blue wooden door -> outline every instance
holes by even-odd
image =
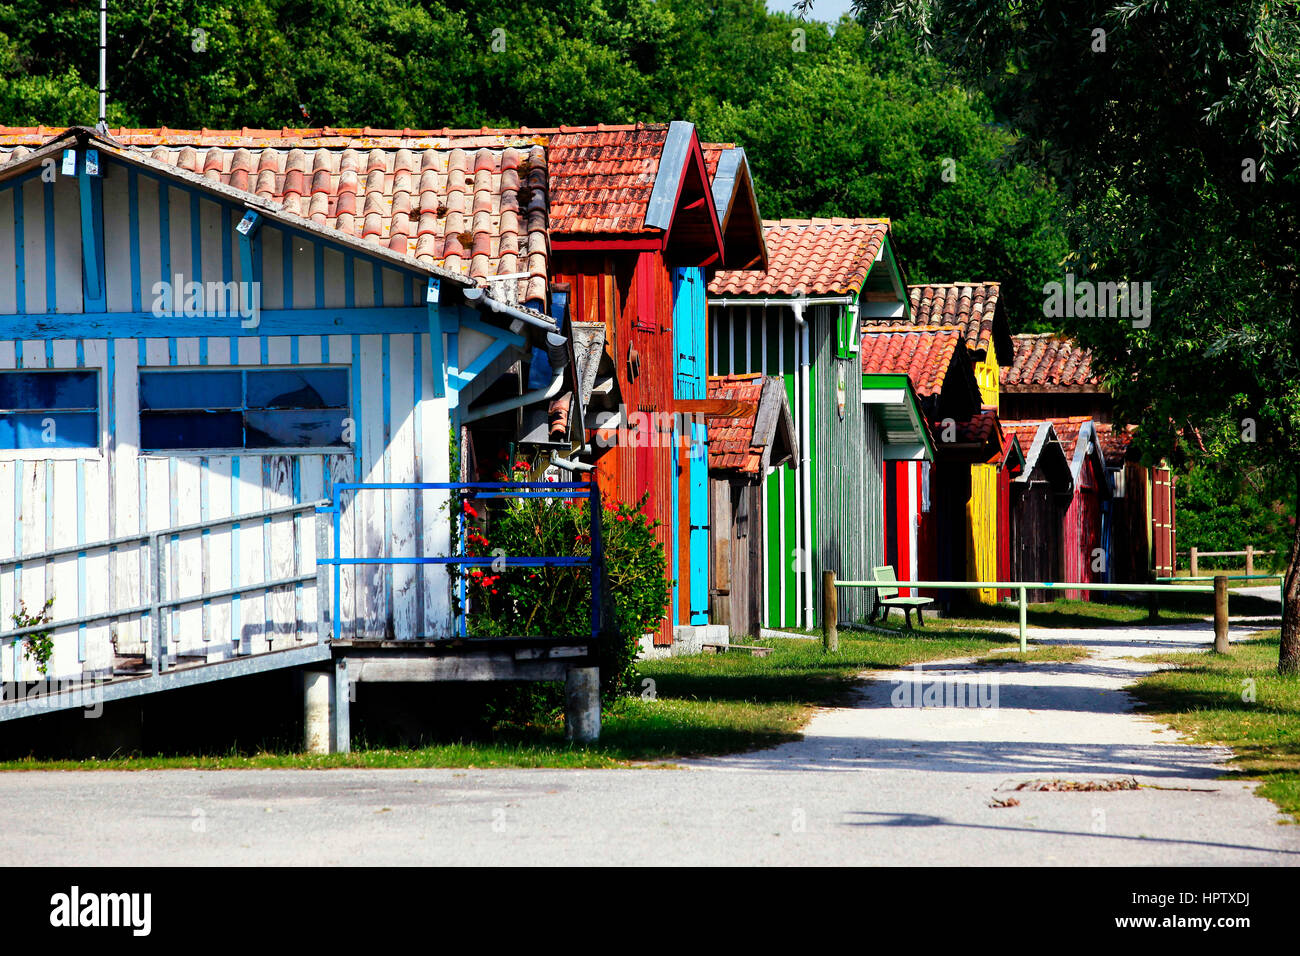
[[[689,581],[689,619],[692,624],[708,624],[709,558],[710,544],[707,469],[707,428],[701,419],[689,419],[683,423],[683,431],[689,435],[691,446],[687,476],[689,500],[689,568],[681,568],[682,577]],[[707,397],[705,373],[706,347],[706,318],[705,283],[702,268],[678,268],[674,274],[674,332],[677,357],[676,372],[676,397],[685,399]]]

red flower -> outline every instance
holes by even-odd
[[[463,508],[465,513],[474,518],[479,516],[477,511],[469,501],[465,501]]]

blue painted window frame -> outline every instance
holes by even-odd
[[[141,454],[188,455],[228,452],[244,454],[346,453],[352,450],[346,439],[347,423],[353,419],[352,370],[351,365],[326,365],[149,367],[139,369],[140,445]],[[284,390],[259,398],[262,381],[277,373],[298,376],[320,401],[315,403],[295,403],[284,400]],[[275,440],[280,436],[256,426],[271,426],[275,421],[292,428],[296,418],[301,426],[312,427],[314,419],[326,419],[331,428],[329,439],[320,442]],[[207,438],[224,430],[228,441],[184,441],[161,434],[168,421],[178,422],[187,418],[201,426]],[[156,385],[163,387],[164,394],[173,396],[170,404],[150,395]],[[205,402],[196,394],[206,388],[210,391]],[[166,377],[175,377],[173,386]]]
[[[0,370],[0,452],[9,457],[38,457],[21,453],[80,452],[99,452],[101,448],[101,392],[100,371],[96,368],[69,368],[65,369],[26,369]],[[73,388],[81,393],[79,401],[49,401],[56,396],[32,394],[24,401],[19,393],[29,390],[39,380],[44,380],[43,387],[49,390],[59,378],[83,380]],[[51,423],[53,440],[46,440],[45,435]],[[40,436],[25,444],[22,438],[33,435]]]

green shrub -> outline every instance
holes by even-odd
[[[466,630],[474,636],[536,636],[586,638],[591,630],[590,571],[586,568],[512,566],[510,556],[590,556],[591,548],[589,505],[585,500],[537,498],[469,500],[463,506],[467,527],[467,554],[497,557],[492,567],[464,569],[470,603]],[[603,697],[606,703],[632,689],[635,677],[634,665],[640,636],[657,628],[669,599],[664,550],[654,535],[658,523],[644,515],[645,497],[635,504],[609,503],[602,508],[601,537],[604,552],[602,600],[604,626],[598,648]],[[544,689],[539,695],[551,702],[553,692]],[[532,691],[520,691],[524,698],[537,697]]]

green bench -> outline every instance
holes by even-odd
[[[904,609],[906,628],[911,629],[910,613],[915,608],[918,627],[923,627],[921,608],[935,603],[932,598],[922,597],[900,597],[895,573],[892,566],[873,567],[873,577],[876,582],[888,582],[893,587],[881,587],[876,589],[878,600],[869,620],[874,621],[878,611],[881,612],[881,623],[887,620],[889,609],[893,607]]]

